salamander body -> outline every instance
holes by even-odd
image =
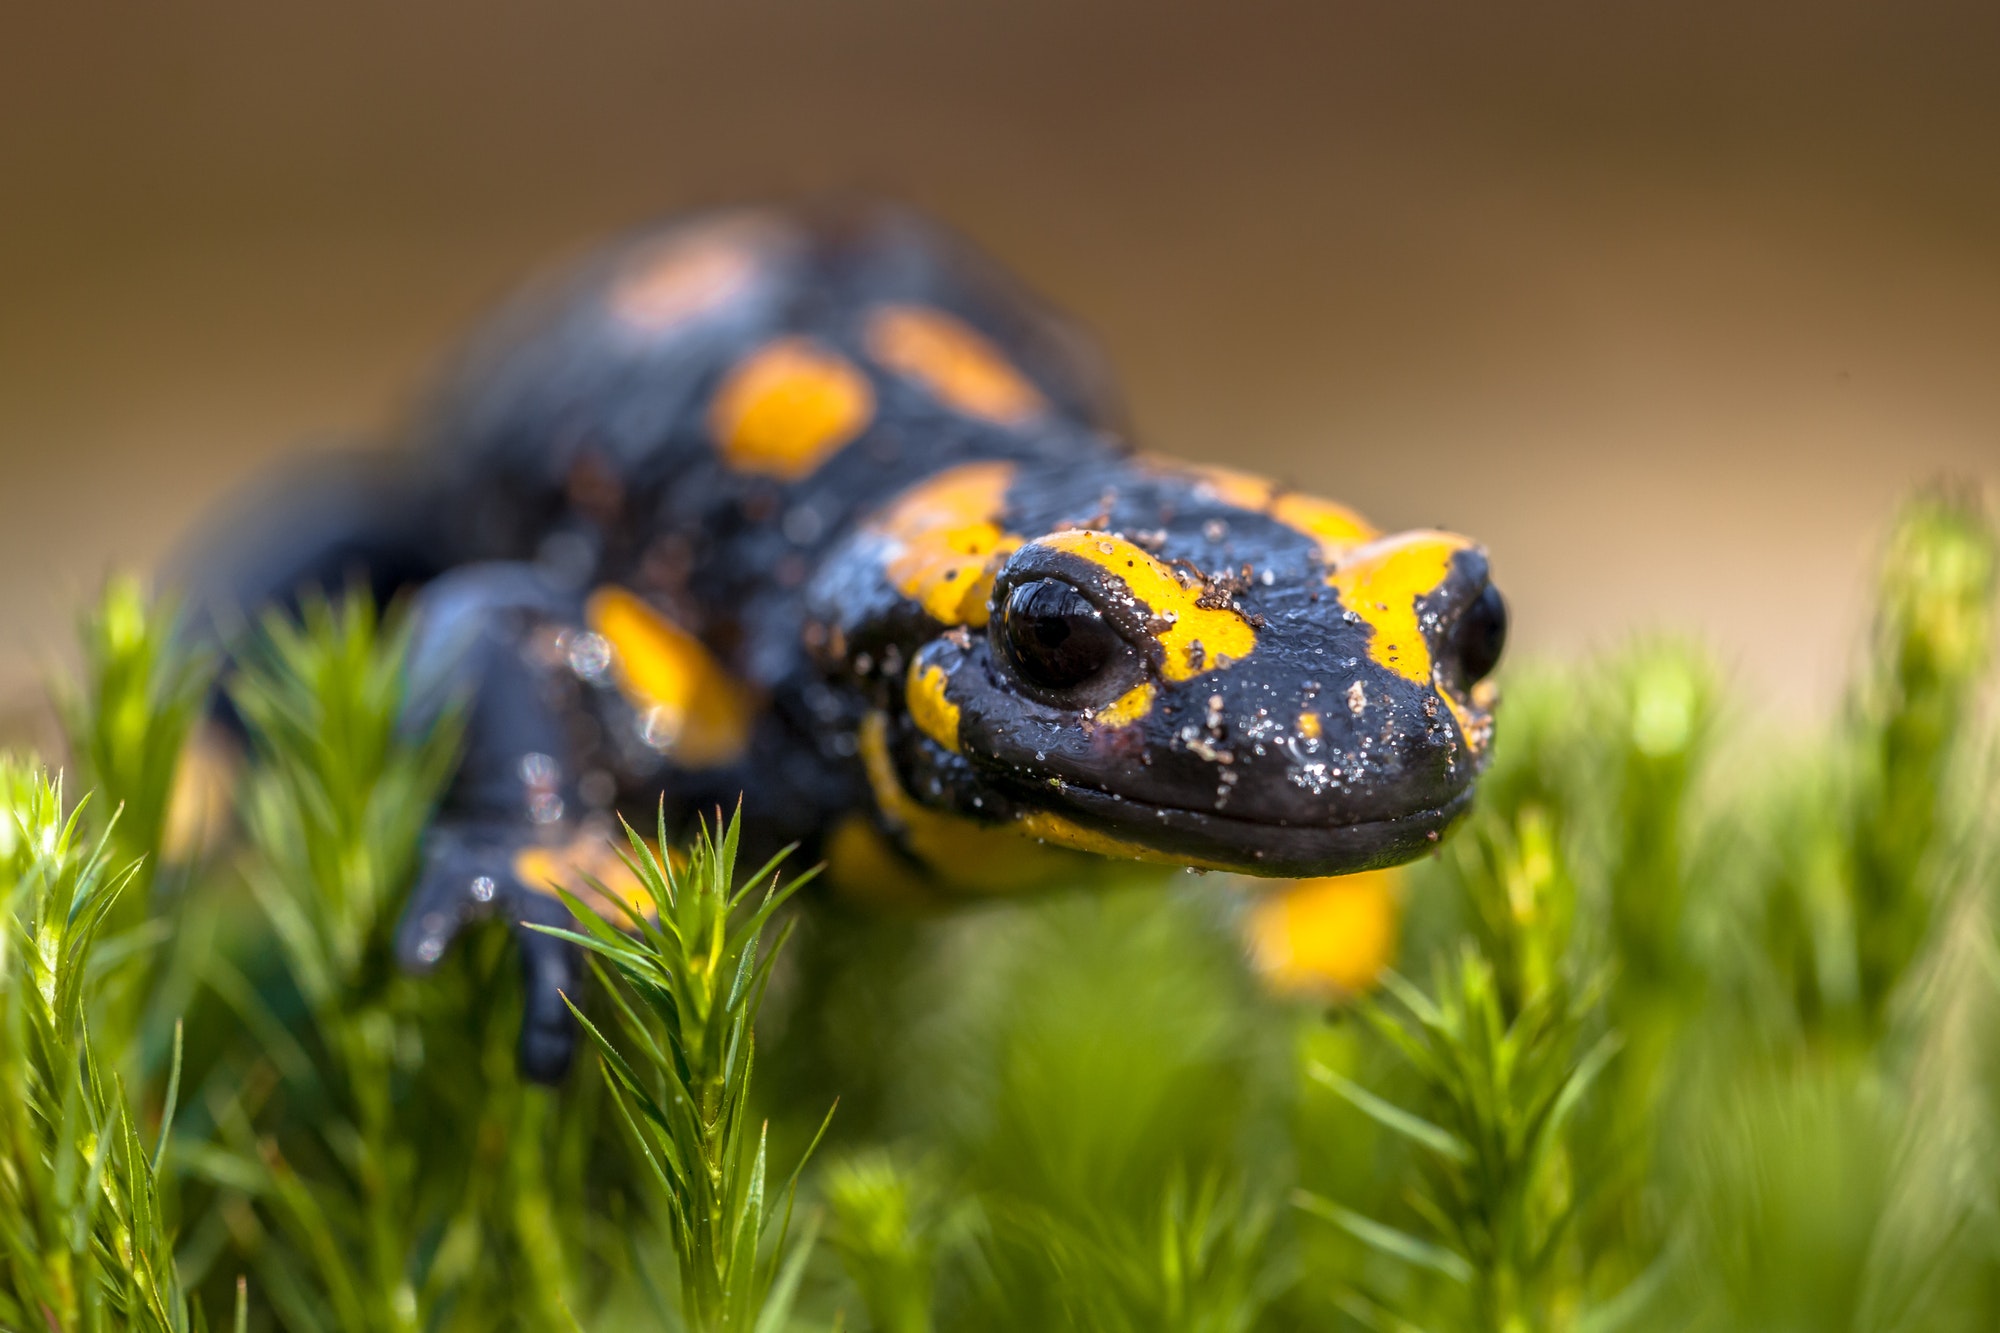
[[[1153,860],[1267,876],[1325,876],[1388,865],[1422,854],[1467,806],[1491,737],[1489,674],[1502,647],[1506,614],[1479,546],[1443,531],[1382,534],[1349,509],[1234,470],[1136,453],[1096,354],[1076,333],[955,239],[913,215],[884,207],[821,215],[749,208],[677,219],[612,244],[516,302],[481,333],[396,453],[325,466],[268,490],[235,540],[198,561],[195,585],[214,619],[361,578],[382,595],[414,587],[412,726],[453,698],[470,699],[464,759],[431,834],[400,937],[406,963],[428,966],[464,921],[499,910],[518,920],[564,922],[549,882],[592,858],[619,811],[646,821],[664,798],[671,823],[741,799],[748,839],[829,860],[832,879],[860,896],[939,899],[1073,880],[1095,860]],[[569,1059],[569,1022],[556,997],[575,963],[546,936],[522,935],[532,997],[522,1057],[530,1072],[552,1078]]]

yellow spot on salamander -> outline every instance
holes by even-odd
[[[960,709],[944,693],[948,678],[942,667],[935,664],[913,663],[907,677],[906,702],[911,719],[926,736],[955,753],[961,750],[959,737]]]
[[[1114,728],[1128,725],[1148,715],[1156,698],[1156,687],[1149,681],[1140,683],[1111,703],[1096,711],[1094,721],[1101,726]]]
[[[1377,537],[1378,531],[1350,509],[1333,502],[1302,494],[1288,493],[1276,498],[1267,510],[1274,519],[1314,539],[1319,545],[1321,556],[1329,563],[1336,563],[1356,547]]]
[[[1155,459],[1153,465],[1194,479],[1199,493],[1234,507],[1266,515],[1315,541],[1323,558],[1332,564],[1354,547],[1379,537],[1379,531],[1351,509],[1328,500],[1288,490],[1268,478],[1231,468],[1205,464],[1191,464]]]
[[[875,711],[865,717],[858,731],[859,750],[876,805],[904,845],[946,888],[962,893],[995,894],[1089,882],[1111,871],[1106,862],[1142,862],[1226,870],[1232,867],[1171,854],[1086,827],[1051,811],[1030,811],[1006,823],[990,824],[925,807],[904,790],[887,747],[887,715]],[[844,849],[860,871],[874,863],[853,835]],[[885,880],[882,888],[900,899],[911,886],[905,880]],[[870,886],[856,885],[865,894]]]
[[[607,299],[611,315],[626,331],[645,336],[656,336],[719,308],[749,289],[779,226],[770,218],[749,214],[725,218],[710,224],[664,237],[639,251],[613,283]]]
[[[591,594],[585,610],[589,627],[611,643],[620,690],[645,717],[646,741],[681,765],[695,769],[734,762],[746,749],[755,712],[753,700],[696,638],[663,618],[641,599],[620,587],[606,586]]]
[[[1089,874],[1092,864],[1060,848],[1045,846],[1019,833],[1019,824],[987,824],[922,806],[903,789],[888,751],[886,715],[876,711],[865,717],[858,733],[860,752],[876,805],[906,848],[946,886],[961,891],[986,894],[1009,893],[1067,883]]]
[[[985,462],[954,467],[914,486],[893,502],[873,527],[885,539],[884,568],[891,583],[941,624],[980,627],[987,624],[992,581],[1001,564],[1021,543],[1020,536],[1006,532],[1000,524],[1015,470],[1011,463]]]
[[[936,886],[894,850],[882,833],[866,815],[852,814],[843,818],[835,827],[826,844],[827,880],[839,894],[868,907],[882,909],[919,909],[937,904]]]
[[[1490,744],[1493,730],[1493,711],[1499,705],[1500,695],[1497,683],[1489,678],[1474,684],[1469,692],[1467,701],[1462,704],[1446,689],[1440,691],[1459,726],[1469,748],[1475,753],[1483,752]]]
[[[626,863],[608,836],[601,834],[583,834],[563,845],[527,847],[516,853],[512,867],[515,876],[525,887],[554,897],[558,887],[579,898],[615,925],[631,925],[639,915],[654,916],[654,905],[641,880]]]
[[[1223,864],[1165,852],[1087,827],[1066,816],[1045,809],[1023,814],[1011,827],[1030,837],[1052,845],[1116,861],[1133,861],[1221,870],[1234,869]]]
[[[1453,556],[1471,547],[1469,540],[1446,532],[1416,531],[1394,536],[1355,550],[1329,575],[1328,582],[1339,594],[1342,605],[1372,628],[1368,649],[1371,660],[1407,679],[1426,686],[1432,684],[1432,657],[1420,624],[1416,602],[1441,587],[1449,573]]]
[[[1299,714],[1296,724],[1298,735],[1305,740],[1314,741],[1319,740],[1323,733],[1322,719],[1317,712],[1307,711]]]
[[[893,304],[876,307],[868,317],[865,336],[869,354],[881,365],[919,383],[938,400],[960,412],[1005,425],[1018,424],[1047,410],[1043,396],[987,339],[955,317],[938,310],[920,306]]]
[[[244,763],[239,747],[213,722],[200,725],[179,756],[169,793],[162,833],[161,858],[172,865],[193,862],[224,844],[231,822],[236,781]]]
[[[1085,530],[1071,530],[1040,538],[1036,545],[1076,555],[1100,567],[1126,588],[1134,599],[1162,623],[1154,632],[1165,652],[1161,670],[1169,681],[1183,682],[1207,670],[1226,666],[1249,655],[1256,645],[1256,632],[1242,615],[1229,608],[1201,607],[1202,585],[1184,586],[1173,569],[1130,541],[1110,534]]]
[[[1248,934],[1253,959],[1266,979],[1280,991],[1356,994],[1369,990],[1393,957],[1397,935],[1400,871],[1382,870],[1337,877],[1298,880],[1263,893],[1251,911]]]
[[[807,337],[784,337],[765,345],[733,369],[716,394],[710,409],[710,432],[724,457],[734,468],[790,480],[806,476],[863,430],[874,413],[874,392],[866,377],[849,362]]]
[[[1275,482],[1263,476],[1218,465],[1159,461],[1169,470],[1194,478],[1198,494],[1243,509],[1255,512],[1265,512],[1278,488]]]
[[[1460,701],[1441,681],[1437,686],[1436,691],[1457,724],[1469,750],[1476,754],[1482,752],[1491,740],[1492,722],[1490,707]]]

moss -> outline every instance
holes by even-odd
[[[1754,730],[1698,648],[1656,639],[1596,661],[1511,669],[1494,765],[1469,824],[1407,876],[1398,961],[1374,996],[1334,1002],[1273,993],[1247,963],[1240,898],[1220,876],[986,907],[926,921],[871,919],[786,899],[773,869],[739,875],[726,820],[683,863],[632,842],[629,863],[657,910],[636,934],[581,918],[601,973],[581,1005],[601,1055],[556,1092],[522,1085],[512,1067],[519,984],[503,931],[482,930],[422,982],[391,968],[386,934],[454,737],[398,734],[404,633],[365,604],[311,607],[300,625],[275,624],[232,690],[252,741],[237,844],[158,874],[173,782],[209,673],[178,650],[169,612],[119,583],[85,623],[86,670],[63,695],[79,775],[101,794],[77,810],[27,761],[0,766],[0,1083],[0,1239],[0,1327],[186,1328],[239,1302],[246,1327],[311,1329],[780,1328],[1153,1330],[1990,1328],[2000,1313],[2000,969],[1991,902],[2000,867],[2000,781],[1987,706],[2000,541],[1976,496],[1938,489],[1909,502],[1883,554],[1873,629],[1843,710],[1821,735],[1784,740]]]

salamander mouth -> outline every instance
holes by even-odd
[[[1044,786],[1028,798],[1089,830],[1192,865],[1263,877],[1317,877],[1352,873],[1409,862],[1434,848],[1450,825],[1470,808],[1474,787],[1469,783],[1439,805],[1385,818],[1341,824],[1313,825],[1271,822],[1143,802],[1089,788],[1065,784],[1059,795]]]

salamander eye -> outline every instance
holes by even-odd
[[[1079,685],[1105,668],[1118,653],[1122,640],[1094,605],[1075,588],[1062,580],[1043,579],[1020,584],[1009,591],[1000,618],[1000,641],[1015,670],[1029,683],[1049,689],[1066,689]]]
[[[1451,631],[1451,652],[1458,665],[1460,682],[1468,686],[1488,677],[1497,665],[1505,645],[1508,623],[1506,604],[1497,589],[1489,583],[1453,624]]]

